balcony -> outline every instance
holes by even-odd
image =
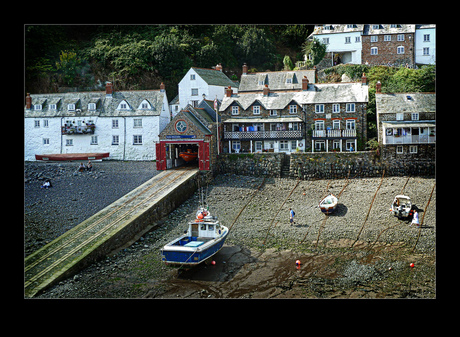
[[[384,145],[388,145],[409,144],[434,144],[436,141],[436,137],[434,133],[430,135],[426,134],[422,135],[413,135],[409,134],[404,136],[386,136],[386,138],[384,142]]]
[[[328,130],[312,130],[312,138],[349,138],[356,137],[356,129],[332,129]]]
[[[254,131],[224,132],[224,140],[265,140],[274,139],[272,140],[279,139],[286,140],[293,139],[291,140],[298,139],[304,139],[304,134],[303,130],[296,130],[288,131],[284,130],[282,131]]]
[[[62,126],[61,129],[61,134],[64,135],[83,134],[94,134],[95,126],[95,124],[91,124],[87,123],[86,125],[76,126],[75,125],[69,126]]]

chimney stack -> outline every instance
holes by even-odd
[[[381,93],[381,83],[379,80],[376,84],[376,93]]]
[[[229,87],[226,89],[226,97],[231,97],[233,92],[231,88],[231,86],[227,86]]]
[[[26,109],[29,110],[31,109],[32,103],[32,98],[30,97],[30,93],[27,93],[26,98]]]
[[[247,75],[248,69],[247,65],[248,64],[244,63],[242,69],[242,73],[243,75]]]
[[[309,80],[308,79],[305,75],[302,79],[302,91],[307,91],[308,89]]]
[[[216,70],[221,71],[222,73],[223,69],[221,63],[220,63],[216,66]]]
[[[363,73],[362,78],[362,83],[363,85],[367,85],[368,81],[367,83],[367,78],[365,74],[366,73]]]
[[[108,97],[112,97],[113,91],[113,86],[111,82],[106,82],[106,96]]]
[[[161,82],[160,87],[160,92],[165,92],[165,86],[163,82]]]
[[[264,88],[263,89],[263,95],[264,97],[269,95],[270,89],[269,90],[268,84],[265,84]]]

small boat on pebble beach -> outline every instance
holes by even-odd
[[[396,195],[392,204],[390,210],[394,215],[395,216],[399,218],[405,218],[409,216],[412,206],[411,200],[410,197],[403,195]]]
[[[319,206],[319,207],[323,213],[328,214],[332,214],[330,213],[334,212],[337,207],[338,201],[337,197],[331,193],[325,197],[320,201]]]

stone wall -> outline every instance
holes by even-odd
[[[282,165],[286,153],[265,153],[243,154],[233,154],[223,153],[219,155],[219,159],[217,165],[217,172],[220,174],[228,173],[242,175],[266,176],[269,177],[280,177],[281,173]]]

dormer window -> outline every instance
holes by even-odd
[[[57,110],[57,105],[55,104],[50,104],[49,107],[50,110]]]
[[[68,104],[67,107],[68,111],[75,111],[75,104]]]
[[[96,110],[96,104],[94,103],[89,103],[88,106],[88,110],[92,111]]]
[[[152,109],[152,107],[148,101],[144,99],[139,106],[138,109]]]
[[[126,100],[124,100],[120,102],[117,108],[119,110],[129,110],[130,108],[130,107]]]
[[[42,105],[40,104],[35,104],[34,106],[34,110],[42,110]]]

